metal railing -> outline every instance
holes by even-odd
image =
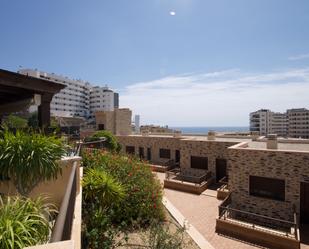
[[[219,207],[219,219],[228,220],[232,222],[234,221],[240,225],[252,228],[252,229],[261,230],[265,232],[272,233],[278,235],[289,237],[293,237],[297,240],[299,240],[299,229],[298,225],[297,216],[294,211],[294,222],[290,221],[274,218],[267,216],[249,212],[236,209],[230,207],[232,203],[232,198],[230,193]]]
[[[226,175],[224,178],[223,176],[223,178],[219,180],[219,182],[221,185],[218,190],[221,191],[227,190],[229,189],[228,186],[228,179]]]
[[[74,162],[68,182],[65,194],[63,199],[61,205],[52,233],[50,242],[57,242],[71,239],[72,225],[73,224],[74,212],[76,196],[77,186],[77,176],[76,172],[77,168],[77,162]]]

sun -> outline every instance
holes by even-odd
[[[176,14],[176,12],[175,11],[170,11],[169,13],[171,16],[175,16]]]

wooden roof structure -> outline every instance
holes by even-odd
[[[41,95],[41,103],[38,109],[38,114],[40,127],[45,127],[49,126],[50,122],[50,103],[54,94],[58,93],[62,89],[66,87],[65,85],[46,80],[17,73],[1,69],[0,70],[0,116],[7,113],[16,112],[22,110],[28,102],[29,104],[35,95]]]

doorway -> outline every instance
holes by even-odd
[[[227,176],[227,163],[226,159],[216,159],[216,182],[218,182],[223,178]]]
[[[301,182],[300,187],[300,222],[303,224],[309,224],[309,183],[303,182]]]
[[[180,152],[181,151],[177,150],[175,152],[175,163],[178,163],[179,165],[180,159]]]

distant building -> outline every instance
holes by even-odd
[[[308,110],[304,108],[301,108],[297,109],[291,109],[287,110],[287,114],[289,122],[288,125],[288,136],[291,137],[297,138],[299,137],[304,138],[308,138],[309,140],[309,110]]]
[[[163,126],[147,125],[142,125],[144,126],[140,126],[140,132],[158,133],[174,133],[174,130],[169,128],[168,126]]]
[[[132,133],[131,123],[132,117],[132,111],[127,108],[123,108],[119,109],[117,108],[112,111],[99,111],[95,112],[95,118],[96,122],[97,130],[106,130],[110,131],[114,134],[119,135],[128,135]]]
[[[93,119],[95,118],[95,112],[98,111],[113,111],[114,109],[119,107],[119,95],[111,90],[106,86],[105,87],[101,87],[95,86],[97,87],[92,87],[90,91],[90,118]]]
[[[109,89],[107,86],[103,87],[93,86],[88,82],[80,80],[70,79],[67,77],[51,73],[44,72],[36,70],[28,69],[23,69],[18,71],[18,73],[52,81],[59,83],[65,84],[67,87],[62,90],[57,94],[53,98],[51,104],[51,115],[58,117],[82,117],[88,120],[94,120],[94,111],[112,111],[119,106],[119,99],[118,94]]]
[[[140,133],[140,115],[135,115],[134,120],[134,130],[136,133]]]
[[[283,137],[302,138],[309,138],[309,110],[303,108],[298,109],[290,109],[283,113],[273,112],[267,109],[262,109],[255,112],[250,113],[250,131],[257,132],[261,135],[276,134]]]

